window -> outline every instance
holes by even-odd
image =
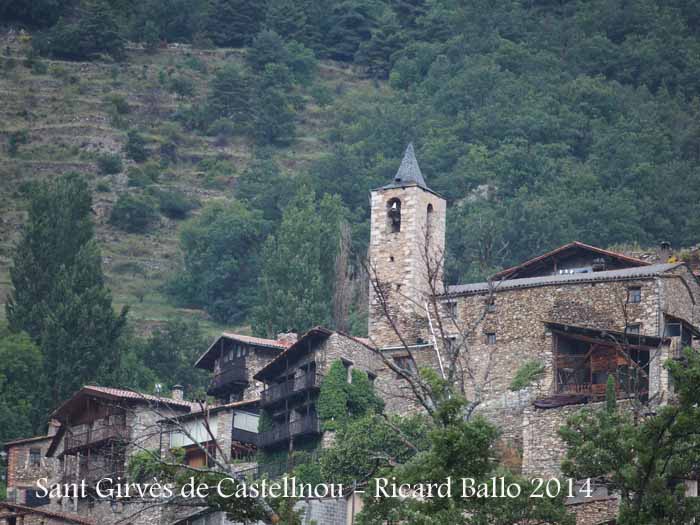
[[[41,466],[41,448],[30,448],[29,453],[29,466],[32,467]]]
[[[488,332],[485,334],[486,338],[486,344],[487,344],[491,345],[496,344],[496,333],[492,332]]]
[[[456,318],[457,314],[457,302],[453,300],[452,301],[448,301],[444,303],[446,312],[449,318],[454,319]]]
[[[353,362],[344,358],[341,358],[341,361],[346,370],[346,375],[347,373],[346,380],[348,384],[352,383]]]
[[[667,322],[665,328],[665,337],[680,337],[682,332],[681,324],[678,322]]]
[[[630,287],[628,290],[628,303],[640,303],[641,301],[641,287]]]
[[[432,235],[434,215],[433,212],[433,206],[432,204],[428,204],[427,208],[426,231],[428,239]]]
[[[415,362],[412,357],[408,356],[398,356],[394,357],[394,361],[397,367],[415,375],[416,371],[416,367]]]
[[[388,229],[390,233],[396,233],[400,232],[401,224],[401,200],[395,198],[388,201],[387,205],[387,209]]]
[[[632,324],[627,326],[626,330],[627,334],[638,335],[641,333],[641,324]]]
[[[494,313],[496,310],[495,299],[493,297],[486,299],[486,311],[489,313]]]

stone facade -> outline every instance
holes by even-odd
[[[425,317],[423,313],[425,302],[431,292],[429,273],[436,269],[441,271],[445,247],[445,229],[446,203],[444,199],[431,191],[412,184],[412,186],[374,190],[371,195],[371,234],[369,254],[372,279],[383,285],[385,293],[389,298],[391,313],[403,338],[411,344],[421,337],[423,330],[421,319]],[[370,312],[368,332],[372,343],[381,348],[399,345],[400,341],[383,312],[375,291],[370,287]],[[396,230],[389,216],[389,211],[394,203],[400,203],[400,229]],[[440,272],[433,281],[438,283],[442,281]]]

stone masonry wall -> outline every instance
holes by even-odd
[[[444,253],[446,202],[436,195],[415,186],[374,191],[371,196],[371,213],[370,266],[376,274],[369,277],[386,284],[392,314],[405,340],[413,344],[420,335],[421,327],[415,322],[421,318],[420,311],[429,290],[426,274],[426,252],[430,254],[429,259],[437,261],[431,267],[440,267],[437,262]],[[397,345],[399,340],[386,318],[373,291],[370,286],[369,338],[380,348]],[[399,232],[392,233],[387,214],[388,204],[393,198],[401,201],[401,227]],[[433,209],[428,226],[428,205]],[[427,242],[430,248],[425,248]]]
[[[659,331],[659,279],[639,280],[564,284],[500,291],[496,288],[493,294],[495,308],[493,312],[485,313],[487,295],[482,293],[457,297],[456,314],[459,327],[474,327],[467,338],[467,349],[461,363],[467,398],[481,400],[479,410],[502,428],[506,439],[512,440],[516,448],[522,447],[522,418],[517,415],[531,400],[554,393],[553,347],[555,339],[543,323],[549,321],[599,329],[624,330],[625,324],[640,324],[641,334],[657,335]],[[524,363],[531,360],[537,361],[545,365],[545,374],[539,382],[517,395],[508,389],[516,373]],[[627,288],[638,285],[642,290],[641,303],[627,304]],[[496,344],[488,344],[486,333],[495,334]],[[510,416],[504,420],[503,413]]]
[[[8,500],[21,504],[26,503],[26,489],[36,489],[36,480],[45,477],[51,480],[56,480],[60,471],[60,462],[53,458],[47,458],[45,454],[50,445],[52,438],[47,436],[45,439],[29,441],[9,447],[7,462],[7,474]],[[34,448],[40,450],[41,456],[37,464],[31,464],[29,450]]]

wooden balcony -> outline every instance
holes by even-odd
[[[286,424],[275,424],[272,429],[258,434],[258,447],[264,447],[273,445],[287,441],[292,437],[306,435],[317,434],[321,434],[320,420],[314,415],[310,415]]]
[[[97,447],[103,444],[115,441],[125,441],[129,439],[129,430],[124,423],[100,426],[81,433],[67,433],[64,442],[64,454],[75,452],[82,449]]]
[[[234,390],[242,384],[247,384],[248,380],[245,361],[243,360],[235,360],[213,377],[208,389],[207,393],[214,396]]]
[[[261,394],[261,406],[267,406],[276,403],[294,395],[310,389],[319,387],[321,382],[321,377],[317,372],[312,371],[281,383],[269,385]]]

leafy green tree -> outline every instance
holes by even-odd
[[[244,126],[249,114],[249,103],[250,99],[248,78],[238,66],[233,64],[225,66],[216,73],[210,84],[210,91],[207,98],[207,110],[209,123],[221,118],[230,119],[239,130]]]
[[[264,218],[272,224],[278,224],[282,216],[282,212],[294,194],[293,187],[295,182],[292,178],[282,174],[278,165],[269,152],[259,149],[237,181],[236,190],[236,196],[247,203],[250,208],[260,210]]]
[[[351,62],[362,42],[367,41],[371,38],[371,31],[374,24],[372,2],[360,0],[345,0],[334,5],[327,24],[329,28],[324,40],[330,57],[336,60]]]
[[[108,54],[117,59],[122,58],[124,51],[124,39],[110,5],[104,0],[85,0],[79,7],[76,18],[69,20],[62,18],[45,34],[33,39],[34,48],[42,54],[70,60],[81,60],[97,58],[101,54]]]
[[[267,9],[265,15],[265,27],[275,32],[283,37],[287,40],[293,40],[303,43],[309,43],[310,31],[307,15],[308,3],[303,1],[291,0],[273,0],[267,3]]]
[[[252,0],[209,0],[205,25],[206,32],[216,45],[240,47],[249,44],[261,25],[264,15],[264,2]]]
[[[0,419],[3,423],[0,429],[0,443],[14,439],[31,436],[38,432],[44,423],[44,415],[41,409],[41,401],[40,397],[44,391],[43,386],[43,360],[41,352],[34,342],[24,333],[11,333],[6,326],[0,326]]]
[[[291,87],[291,77],[287,66],[275,64],[267,64],[263,73],[258,77],[256,85],[256,96],[254,105],[251,109],[252,134],[259,145],[283,145],[291,143],[294,137],[296,117],[292,98],[289,94]]]
[[[11,272],[12,289],[6,308],[10,328],[15,332],[24,331],[39,345],[43,357],[44,375],[49,393],[43,397],[46,407],[55,407],[57,403],[85,383],[108,380],[120,359],[118,340],[126,322],[127,308],[116,316],[112,308],[111,295],[104,282],[99,251],[94,239],[91,218],[92,198],[86,182],[80,175],[70,174],[36,185],[31,194],[28,219],[15,250]]]
[[[608,388],[608,400],[603,407],[582,410],[571,417],[560,433],[568,447],[563,469],[565,474],[580,479],[589,477],[601,479],[621,499],[618,522],[623,525],[642,523],[651,524],[688,523],[700,513],[700,502],[695,498],[685,497],[684,479],[692,479],[700,461],[700,410],[698,406],[700,399],[700,358],[693,350],[686,350],[684,360],[667,364],[674,385],[674,401],[642,416],[635,414],[634,406],[615,404],[614,388]]]
[[[241,202],[235,201],[228,203],[219,202],[206,205],[199,216],[186,223],[181,230],[180,244],[184,257],[184,269],[170,285],[170,290],[182,304],[202,307],[216,320],[222,322],[240,322],[247,314],[253,295],[253,289],[258,273],[258,246],[264,238],[264,222],[260,211],[251,209]]]
[[[154,372],[160,382],[170,387],[178,383],[184,386],[190,396],[196,394],[201,396],[204,392],[209,378],[207,374],[200,370],[193,368],[193,364],[207,345],[207,339],[197,322],[175,321],[169,321],[161,328],[156,328],[146,342],[143,356],[145,365]]]
[[[146,147],[146,139],[136,130],[130,130],[127,135],[127,141],[124,147],[124,150],[127,157],[139,163],[145,162],[148,158],[148,151]]]
[[[314,193],[302,188],[283,212],[282,221],[277,231],[266,240],[262,252],[262,265],[259,280],[258,302],[253,311],[253,324],[255,332],[264,336],[291,330],[304,331],[316,325],[329,325],[331,318],[330,298],[333,290],[333,264],[338,248],[339,229],[345,213],[338,199],[326,196],[317,205]]]
[[[69,3],[58,0],[4,0],[0,2],[0,19],[18,22],[36,27],[47,27],[52,25],[64,12]]]
[[[396,56],[397,52],[403,48],[405,43],[403,34],[395,15],[391,11],[387,11],[377,22],[377,26],[372,32],[371,39],[363,41],[360,45],[354,59],[356,63],[366,66],[369,76],[380,79],[387,79]]]
[[[157,218],[157,213],[154,200],[150,197],[135,195],[125,193],[120,195],[113,207],[110,216],[109,222],[114,226],[125,231],[132,233],[144,233],[150,228]]]

